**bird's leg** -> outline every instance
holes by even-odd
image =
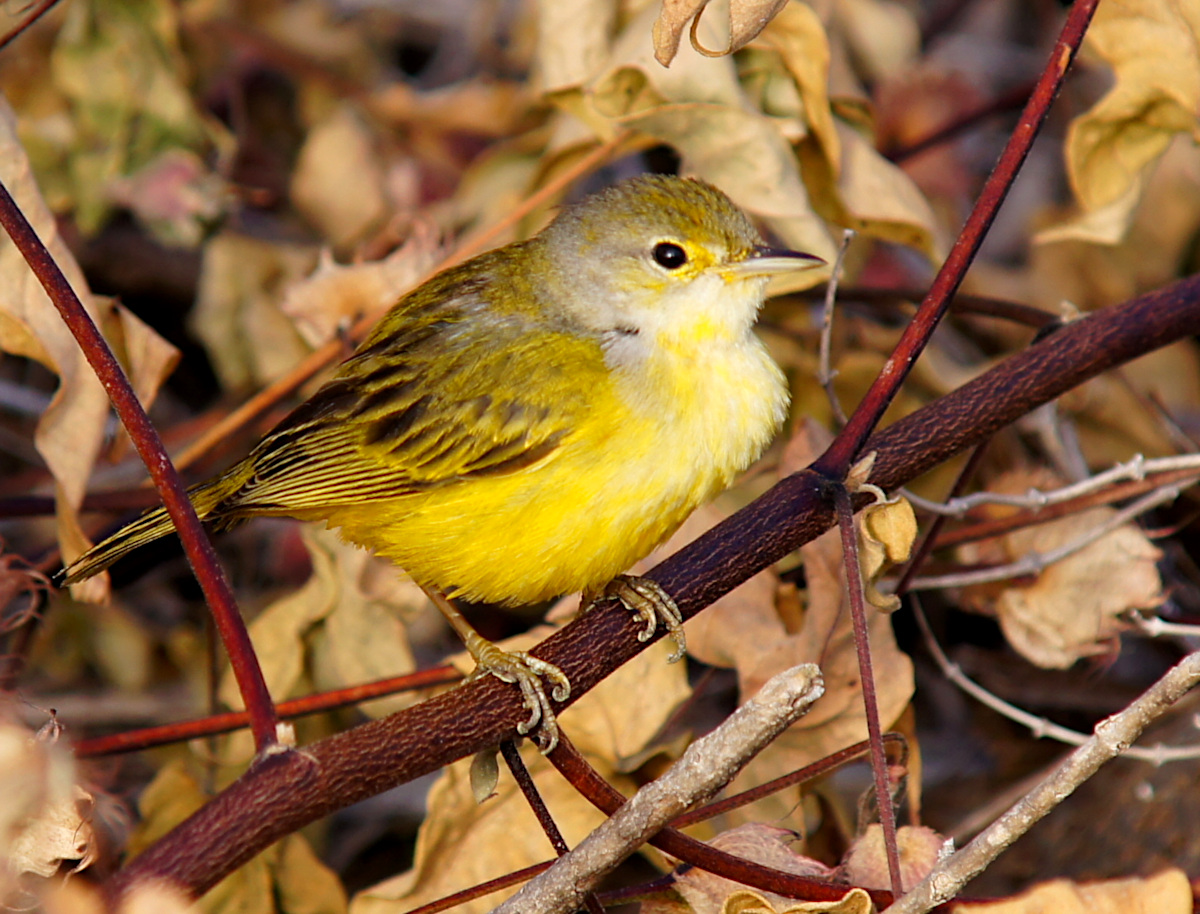
[[[669,662],[678,662],[686,653],[686,643],[681,612],[672,597],[656,582],[648,578],[631,575],[619,575],[597,591],[585,591],[582,598],[581,613],[585,613],[603,600],[616,600],[630,611],[636,613],[645,624],[645,628],[638,635],[639,641],[645,641],[654,635],[659,619],[663,622],[669,637],[675,642],[676,648],[669,658]]]
[[[422,586],[424,591],[459,636],[476,663],[476,669],[464,680],[469,682],[489,674],[504,682],[517,684],[521,691],[525,707],[530,711],[530,718],[516,728],[523,736],[535,730],[541,723],[541,731],[537,739],[539,747],[545,755],[552,751],[558,743],[558,727],[556,718],[542,682],[542,676],[554,683],[551,695],[556,702],[565,702],[570,696],[570,682],[558,667],[521,651],[506,651],[479,635],[455,606],[452,601],[436,589]]]

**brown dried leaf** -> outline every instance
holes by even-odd
[[[727,21],[724,25],[729,37],[718,47],[708,46],[697,40],[693,32],[693,47],[706,56],[721,56],[731,54],[747,45],[764,29],[786,4],[788,0],[730,0]],[[683,31],[693,19],[703,14],[709,0],[663,0],[661,12],[655,22],[652,31],[656,60],[666,68],[677,55]]]
[[[48,877],[55,875],[64,861],[77,861],[71,872],[78,872],[90,866],[95,858],[94,837],[90,821],[92,798],[89,793],[76,785],[71,796],[52,802],[12,840],[8,853],[9,863],[19,872]]]
[[[799,902],[789,899],[783,901],[783,908],[772,904],[762,895],[755,891],[742,889],[729,896],[721,910],[721,914],[874,914],[876,909],[868,894],[860,888],[849,889],[842,899],[835,901],[811,901]]]
[[[1003,586],[998,594],[992,585],[965,589],[963,599],[994,611],[1010,644],[1032,663],[1047,668],[1067,668],[1080,658],[1110,651],[1115,637],[1129,625],[1119,618],[1132,609],[1150,609],[1162,603],[1162,583],[1156,564],[1162,554],[1132,522],[1109,533],[1043,570],[1032,584]],[[1085,537],[1115,514],[1113,509],[1097,508],[1079,514],[1015,531],[998,541],[963,547],[959,554],[965,562],[1012,562],[1032,553],[1042,555]],[[1031,488],[1052,489],[1058,483],[1050,473],[1034,471],[1012,471],[988,487],[996,493],[1024,493]]]
[[[0,804],[0,897],[7,897],[20,873],[54,876],[64,860],[80,860],[77,870],[86,867],[92,860],[92,830],[86,819],[90,810],[90,797],[75,784],[75,769],[69,752],[51,739],[40,738],[23,726],[9,720],[10,709],[4,708],[0,720],[0,797],[5,798]]]
[[[1088,46],[1114,69],[1116,84],[1094,107],[1071,123],[1065,150],[1074,191],[1085,209],[1095,209],[1116,203],[1128,194],[1145,168],[1162,154],[1175,133],[1190,134],[1193,140],[1200,140],[1200,22],[1200,6],[1177,0],[1127,0],[1101,5],[1087,33]]]
[[[159,240],[169,246],[196,247],[202,240],[206,227],[221,215],[230,190],[223,179],[209,171],[197,154],[184,149],[170,148],[129,176],[114,178],[108,189],[109,200],[131,211],[141,224]]]
[[[427,226],[416,231],[404,245],[380,261],[345,265],[336,263],[328,251],[322,251],[317,267],[308,277],[287,286],[280,309],[295,322],[297,329],[307,343],[314,347],[324,343],[365,315],[379,314],[391,306],[425,276],[440,258],[442,252],[432,232]]]
[[[222,386],[229,392],[259,387],[289,371],[308,351],[289,319],[280,310],[281,291],[310,272],[318,254],[313,247],[272,243],[225,231],[205,244],[195,307],[189,317],[189,327],[204,346]]]
[[[876,587],[879,580],[893,565],[907,561],[917,534],[917,525],[914,511],[907,499],[898,497],[865,507],[856,518],[860,552],[859,556],[866,600],[872,605],[887,612],[895,611],[901,604],[896,594],[881,594]]]
[[[58,36],[51,60],[53,83],[68,100],[72,111],[60,150],[62,167],[70,187],[75,221],[87,234],[99,229],[112,207],[111,180],[136,174],[168,150],[186,148],[204,153],[220,129],[202,115],[189,90],[191,77],[179,43],[179,11],[169,0],[98,0],[93,4],[71,6]],[[197,226],[183,232],[195,237]]]
[[[882,826],[873,822],[853,843],[847,852],[840,870],[842,881],[869,889],[890,889],[891,885]],[[897,831],[897,849],[899,854],[901,883],[907,891],[925,878],[938,862],[943,853],[952,848],[952,843],[932,829],[921,826],[902,826]]]
[[[1192,899],[1188,878],[1182,870],[1171,869],[1151,877],[1107,880],[1102,882],[1079,884],[1066,880],[1056,880],[1038,885],[1022,894],[1006,900],[974,904],[959,903],[952,906],[952,914],[1191,914]]]
[[[708,0],[663,0],[660,12],[652,27],[652,38],[655,50],[655,59],[665,67],[670,64],[678,52],[684,31],[695,16],[699,15],[708,4]]]
[[[308,687],[331,689],[409,672],[415,669],[404,623],[424,610],[427,598],[391,564],[341,540],[334,532],[307,524],[300,534],[311,556],[313,572],[304,586],[267,607],[250,625],[250,634],[270,692],[277,700]],[[417,697],[407,694],[369,703],[368,712],[381,715],[412,705]],[[231,707],[241,707],[240,694],[231,673],[225,674],[219,696]]]
[[[816,12],[808,4],[796,3],[785,6],[764,32],[764,40],[779,53],[784,64],[794,80],[803,103],[807,132],[800,144],[814,144],[832,177],[836,178],[840,169],[841,147],[830,104],[828,82],[831,50],[825,30]]]
[[[385,177],[385,166],[379,151],[379,142],[370,127],[351,102],[342,102],[309,130],[291,175],[290,197],[297,210],[318,229],[322,237],[335,247],[344,248],[363,238],[371,228],[383,222],[388,214],[388,198]]]

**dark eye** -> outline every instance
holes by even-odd
[[[670,270],[676,269],[687,263],[688,257],[686,252],[680,245],[670,242],[659,242],[653,249],[653,259],[661,266]]]

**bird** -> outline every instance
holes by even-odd
[[[679,610],[659,584],[624,573],[674,532],[694,509],[720,492],[760,456],[785,421],[789,399],[784,375],[753,330],[770,276],[825,263],[819,256],[767,245],[748,217],[722,191],[702,180],[671,175],[640,175],[566,205],[540,233],[448,268],[401,297],[332,376],[228,470],[188,490],[196,512],[213,531],[224,531],[259,516],[285,516],[335,527],[342,538],[390,560],[424,589],[465,643],[477,666],[470,679],[490,674],[519,686],[529,718],[518,727],[549,753],[558,741],[557,723],[542,680],[552,683],[555,702],[568,699],[571,685],[559,668],[521,652],[506,652],[476,633],[453,604],[454,599],[502,606],[529,605],[581,590],[584,610],[603,600],[617,599],[644,620],[643,641],[663,622],[681,657],[685,646]],[[137,547],[173,532],[173,524],[162,507],[152,509],[69,563],[61,577],[68,585],[92,577]]]

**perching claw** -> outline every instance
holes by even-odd
[[[675,643],[676,649],[668,659],[672,664],[686,655],[686,639],[682,624],[682,614],[672,597],[656,582],[648,578],[631,575],[619,575],[595,593],[584,593],[581,612],[587,612],[602,600],[616,600],[644,621],[646,627],[638,635],[639,641],[645,642],[655,633],[659,619],[663,622],[669,636]]]
[[[476,663],[476,669],[464,680],[470,682],[489,674],[506,683],[514,683],[520,688],[524,704],[530,713],[529,719],[517,727],[518,733],[528,735],[540,726],[540,731],[534,738],[543,754],[549,754],[558,745],[559,731],[556,718],[549,697],[562,704],[570,697],[570,683],[565,674],[556,666],[521,651],[506,651],[477,633],[445,595],[433,588],[423,587],[424,591],[458,634]],[[548,698],[541,677],[551,680],[555,685]]]

